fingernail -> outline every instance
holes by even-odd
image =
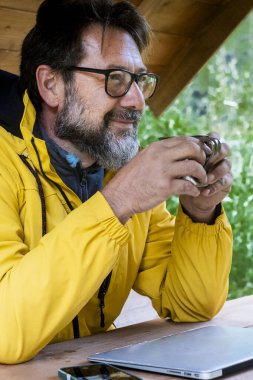
[[[215,191],[212,187],[209,187],[204,190],[204,195],[208,196],[212,195]]]

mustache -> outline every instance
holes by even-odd
[[[128,121],[132,121],[136,125],[140,122],[142,115],[142,114],[140,111],[128,109],[123,109],[119,110],[112,110],[108,112],[105,116],[105,122],[108,123],[112,120],[114,119]]]

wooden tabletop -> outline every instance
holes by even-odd
[[[253,296],[249,296],[226,302],[221,312],[211,322],[193,323],[174,323],[170,321],[157,319],[117,329],[112,331],[70,341],[49,345],[38,355],[32,361],[17,365],[0,365],[0,379],[7,380],[59,380],[57,373],[58,368],[75,365],[84,364],[87,360],[87,356],[99,351],[105,351],[113,348],[156,338],[166,335],[172,334],[207,325],[238,326],[248,328],[253,327]],[[154,380],[172,380],[178,379],[173,376],[156,374],[147,372],[127,370],[129,372],[134,373],[143,379]],[[253,380],[253,366],[252,369],[240,371],[228,376],[224,376],[223,379],[244,380]]]

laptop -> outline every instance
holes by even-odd
[[[253,364],[253,329],[238,327],[206,326],[173,335],[166,336],[156,339],[140,343],[134,344],[89,356],[88,360],[94,362],[101,362],[115,365],[116,366],[125,367],[189,378],[198,379],[213,379],[221,376],[249,366]]]

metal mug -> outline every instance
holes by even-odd
[[[206,155],[206,160],[203,166],[207,174],[210,171],[213,166],[212,159],[215,155],[220,153],[221,149],[221,144],[219,139],[217,138],[206,135],[194,135],[190,137],[193,137],[199,139],[199,140],[210,148],[211,152],[210,154]],[[197,187],[206,187],[209,185],[207,184],[201,184],[195,177],[191,176],[185,176],[181,178],[190,182]],[[159,139],[162,140],[171,137],[163,137]]]

